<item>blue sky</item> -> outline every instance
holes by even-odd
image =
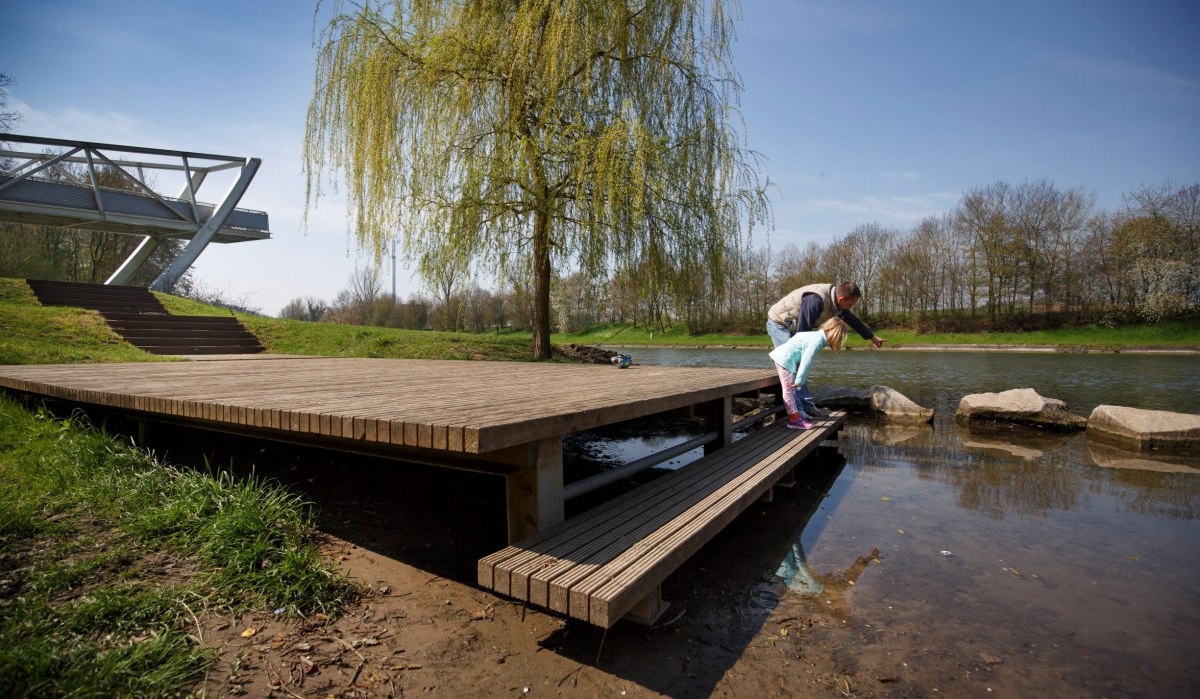
[[[1200,50],[1196,50],[1200,3],[1104,0],[973,2],[945,0],[821,1],[743,0],[734,59],[744,84],[743,109],[749,146],[766,157],[765,172],[774,183],[775,229],[756,234],[755,246],[826,242],[868,222],[903,230],[952,208],[965,190],[1000,180],[1012,183],[1045,178],[1062,188],[1082,186],[1095,194],[1099,208],[1120,209],[1123,192],[1169,180],[1181,185],[1200,181]],[[332,299],[363,260],[347,235],[344,204],[336,194],[321,200],[303,231],[304,185],[301,158],[304,118],[313,83],[312,3],[299,0],[152,0],[0,0],[0,69],[16,78],[7,106],[23,114],[18,133],[263,158],[264,163],[241,206],[268,211],[274,240],[210,247],[195,265],[201,283],[273,314],[296,295]],[[402,267],[397,291],[404,296],[419,288]],[[217,199],[224,186],[201,199]]]

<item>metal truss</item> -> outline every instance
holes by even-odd
[[[270,238],[267,213],[236,208],[261,164],[261,159],[7,134],[0,134],[0,220],[142,236],[142,242],[105,283],[125,285],[165,239],[186,239],[190,242],[150,286],[151,290],[169,291],[210,242],[226,243]],[[218,204],[208,204],[197,201],[197,192],[211,173],[237,169],[237,175]],[[183,175],[182,190],[174,197],[160,196],[147,182],[147,172],[168,171]],[[128,186],[120,189],[100,185],[98,170],[117,174]],[[43,152],[21,151],[15,144],[45,147]],[[87,166],[71,168],[67,164]]]

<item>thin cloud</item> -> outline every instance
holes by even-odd
[[[1104,57],[1093,56],[1067,51],[1041,53],[1034,60],[1035,64],[1072,76],[1084,76],[1121,85],[1136,87],[1150,86],[1164,98],[1176,99],[1182,94],[1195,98],[1200,97],[1200,80],[1147,66]]]
[[[20,115],[19,133],[32,136],[66,139],[144,147],[173,148],[178,146],[165,143],[154,134],[154,129],[144,122],[119,112],[96,112],[70,107],[54,112],[38,111],[22,100],[14,99],[12,103],[14,111]]]
[[[931,193],[917,196],[864,196],[853,200],[837,199],[825,199],[811,200],[807,205],[814,210],[848,213],[859,215],[865,220],[877,221],[883,223],[899,223],[914,224],[927,217],[941,214],[951,206],[959,195],[950,193]]]

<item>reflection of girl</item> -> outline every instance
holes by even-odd
[[[783,397],[788,413],[787,427],[793,429],[808,429],[814,425],[800,410],[798,398],[798,387],[804,385],[811,367],[812,360],[821,348],[828,346],[838,352],[843,348],[848,326],[839,317],[832,317],[823,324],[819,330],[797,333],[769,353],[776,366],[783,389]]]

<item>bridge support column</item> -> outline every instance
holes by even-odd
[[[239,203],[261,163],[259,158],[249,158],[242,167],[240,176],[233,183],[222,201],[214,210],[211,216],[195,235],[181,253],[171,264],[168,269],[162,272],[150,286],[150,290],[163,292],[170,291],[178,280],[194,262]]]
[[[108,285],[126,285],[160,245],[162,240],[151,236],[146,236],[135,250],[104,283]]]

